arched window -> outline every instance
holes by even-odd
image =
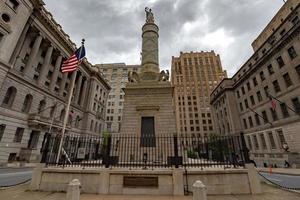
[[[58,104],[54,104],[52,107],[51,105],[50,114],[51,119],[54,115],[57,105]]]
[[[98,122],[95,123],[94,131],[97,132]]]
[[[18,90],[14,87],[12,86],[8,88],[2,103],[2,105],[9,107],[12,107],[17,91]]]
[[[60,121],[63,121],[64,119],[65,113],[65,109],[62,109],[60,115]]]
[[[79,125],[79,123],[81,120],[79,116],[77,116],[76,119],[75,123],[75,127],[78,127]]]
[[[23,104],[22,111],[22,112],[27,113],[30,111],[31,106],[33,98],[34,97],[30,94],[27,94],[25,97]]]
[[[91,119],[90,130],[91,132],[93,129],[93,125],[94,121],[92,120]]]
[[[41,100],[38,107],[38,113],[40,113],[44,111],[45,110],[46,102],[45,100]]]

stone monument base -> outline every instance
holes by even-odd
[[[125,90],[125,99],[124,106],[122,123],[121,128],[121,134],[132,134],[141,135],[142,131],[142,123],[143,117],[153,117],[154,123],[153,128],[154,126],[153,134],[150,129],[143,130],[143,134],[147,134],[147,133],[156,135],[171,134],[175,134],[176,132],[175,115],[173,101],[173,88],[169,81],[159,81],[155,80],[151,81],[146,81],[144,80],[140,82],[127,83]]]

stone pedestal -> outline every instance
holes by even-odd
[[[36,167],[33,172],[31,181],[30,186],[30,190],[38,190],[40,189],[40,185],[42,177],[42,171],[45,166],[45,164],[44,163],[40,163],[36,165]]]
[[[191,199],[196,200],[207,200],[207,190],[205,185],[199,180],[197,180],[193,185],[193,198]]]
[[[66,200],[79,200],[80,198],[80,185],[81,185],[79,180],[77,179],[75,179],[71,181],[68,186],[67,191]]]
[[[141,134],[141,121],[142,117],[154,117],[155,136],[166,134],[176,134],[175,115],[173,100],[173,88],[169,82],[150,81],[146,82],[132,83],[128,83],[125,89],[125,98],[122,124],[121,131],[122,134],[134,134],[140,136]]]
[[[253,164],[246,164],[245,166],[247,170],[248,168],[248,176],[251,192],[253,194],[258,194],[262,193],[261,183],[259,177],[257,170],[255,169]]]

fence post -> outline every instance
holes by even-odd
[[[107,139],[108,139],[107,142],[108,140],[105,152],[105,168],[109,168],[110,164],[110,156],[111,142],[111,136],[109,135]]]
[[[45,138],[46,142],[42,145],[42,156],[40,164],[41,163],[48,163],[47,160],[48,153],[49,149],[49,145],[51,137],[51,134],[47,133],[45,134],[47,134]]]
[[[242,150],[245,161],[245,163],[250,163],[249,152],[249,151],[246,145],[244,134],[242,131],[240,134],[242,146]]]
[[[177,135],[174,135],[173,140],[174,138],[174,154],[175,164],[175,168],[179,168],[179,164],[178,149],[178,140]]]

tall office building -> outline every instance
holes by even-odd
[[[110,63],[108,64],[100,64],[96,65],[103,74],[105,78],[109,83],[112,89],[111,90],[108,97],[106,113],[106,130],[112,133],[119,133],[121,127],[122,113],[123,113],[124,97],[125,93],[124,93],[123,89],[128,81],[128,72],[139,72],[140,70],[139,65],[127,65],[124,63]]]
[[[176,113],[176,119],[177,133],[182,134],[202,135],[205,136],[216,132],[215,130],[210,109],[210,93],[219,83],[222,79],[227,77],[226,71],[223,70],[221,65],[220,56],[216,55],[214,51],[206,52],[201,51],[201,52],[180,53],[180,57],[172,57],[171,79],[172,83],[175,88],[174,93],[174,97]]]

